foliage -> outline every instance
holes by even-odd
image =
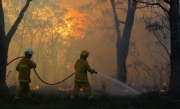
[[[148,23],[146,29],[151,32],[152,31],[162,30],[163,28],[163,26],[159,23],[161,22],[156,21],[152,23],[149,22],[149,25]]]

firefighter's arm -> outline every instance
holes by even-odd
[[[96,71],[90,67],[90,66],[86,60],[85,62],[85,66],[88,72],[89,71],[91,74],[96,73]]]
[[[30,60],[29,59],[28,65],[29,63],[30,68],[36,68],[36,63]]]

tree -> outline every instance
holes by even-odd
[[[24,14],[28,8],[30,4],[30,2],[33,0],[27,0],[25,6],[24,6],[19,14],[19,15],[9,31],[8,31],[6,35],[5,30],[4,14],[3,9],[2,0],[0,0],[0,19],[1,17],[0,24],[0,69],[4,68],[6,66],[8,57],[8,51],[10,42],[20,23],[24,15]],[[1,96],[5,94],[6,93],[7,95],[7,88],[5,78],[6,80],[6,69],[2,70],[4,71],[0,71],[0,94]]]
[[[148,84],[153,85],[154,88],[159,89],[157,88],[162,88],[162,85],[165,83],[169,83],[170,69],[170,32],[168,26],[168,20],[167,22],[168,17],[157,7],[156,8],[152,7],[150,10],[148,7],[148,10],[146,9],[141,10],[142,13],[143,11],[143,18],[147,31],[148,29],[148,34],[151,33],[153,33],[154,37],[152,36],[144,36],[144,39],[149,40],[142,46],[146,46],[146,51],[143,50],[143,53],[146,52],[146,57],[149,56],[151,56],[147,58],[148,61],[146,63],[146,59],[145,59],[141,58],[140,53],[139,51],[138,53],[138,43],[134,42],[131,42],[130,46],[131,44],[129,55],[130,55],[134,58],[130,60],[133,62],[129,64],[128,67],[133,69],[133,70],[137,72],[137,76],[135,78],[137,81],[137,83],[141,81],[142,83],[144,79],[146,79],[146,82],[144,82],[144,86]],[[138,77],[142,77],[144,75],[145,78],[144,78],[138,79]],[[142,72],[147,72],[145,73],[139,74]],[[147,16],[149,15],[150,12],[151,14],[151,16]],[[152,63],[150,64],[149,61],[154,63]],[[132,76],[133,80],[135,80],[134,79]],[[132,75],[130,74],[129,74],[130,76]]]
[[[128,55],[130,40],[131,32],[134,21],[134,17],[136,9],[136,2],[134,2],[130,0],[128,0],[128,8],[125,24],[125,26],[121,37],[120,26],[120,24],[116,10],[115,4],[114,0],[110,0],[111,2],[112,7],[114,16],[115,27],[117,38],[116,46],[117,52],[117,79],[125,83],[126,83],[127,77],[126,60],[126,59]]]
[[[158,0],[155,2],[150,3],[145,1],[133,0],[139,3],[142,3],[151,6],[157,6],[161,8],[164,12],[164,13],[168,15],[169,18],[168,18],[170,26],[170,30],[171,34],[170,33],[171,47],[171,53],[170,57],[171,65],[171,71],[169,87],[169,94],[173,96],[177,96],[180,97],[180,79],[179,81],[180,75],[180,66],[179,68],[180,62],[180,23],[179,6],[179,0],[162,0],[160,3]],[[163,3],[164,4],[167,4],[169,8],[164,7]]]
[[[127,77],[126,63],[126,59],[128,55],[129,47],[131,32],[134,21],[134,17],[136,9],[136,2],[134,2],[131,0],[125,1],[121,0],[95,0],[96,3],[95,4],[91,3],[86,5],[81,8],[82,11],[84,8],[89,10],[89,11],[85,13],[89,13],[91,11],[93,12],[89,14],[91,15],[88,19],[94,26],[94,28],[98,29],[97,36],[99,37],[100,35],[98,34],[104,34],[101,36],[108,36],[110,38],[109,36],[115,36],[114,34],[116,31],[116,45],[117,63],[117,79],[125,83],[126,83]],[[120,20],[121,12],[125,13],[125,17],[126,17],[125,21]],[[120,24],[123,24],[124,27],[122,35],[121,33],[121,28]],[[96,11],[93,10],[96,10],[101,11],[100,14]],[[111,9],[107,6],[111,6],[113,10],[109,10]],[[94,19],[89,20],[92,16]],[[127,11],[125,7],[129,7]],[[109,3],[111,4],[106,4],[104,3]],[[126,2],[127,2],[128,5],[126,5]],[[114,38],[115,37],[110,37],[112,38]],[[122,5],[124,5],[125,3],[125,6]],[[110,17],[113,16],[115,17]]]

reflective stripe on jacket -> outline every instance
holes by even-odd
[[[30,69],[32,68],[36,68],[36,64],[28,58],[24,57],[26,58],[22,58],[16,67],[16,69],[19,73],[18,80],[19,78],[19,82],[30,82],[31,81],[30,78]]]
[[[93,71],[86,60],[82,59],[78,59],[75,64],[74,66],[75,70],[75,82],[88,82],[87,71],[92,72],[93,72]]]

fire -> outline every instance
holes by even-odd
[[[73,87],[69,88],[65,88],[59,87],[58,90],[61,91],[72,91]]]
[[[87,28],[87,26],[89,23],[89,21],[85,18],[85,14],[82,13],[72,8],[68,7],[67,10],[70,12],[66,14],[64,20],[66,22],[67,26],[66,31],[69,33],[67,34],[73,36],[78,39],[80,38],[83,38],[84,36],[84,32]],[[70,19],[72,20],[69,20]]]
[[[59,91],[63,91],[66,92],[64,91],[68,92],[72,90],[72,88],[63,88],[59,87],[58,89]]]
[[[66,25],[69,27],[71,27],[71,24]]]
[[[162,86],[164,87],[168,87],[167,83],[165,81]]]
[[[168,88],[168,86],[167,82],[163,82],[162,87],[159,91],[162,93],[167,92]]]
[[[165,90],[161,89],[160,90],[161,93],[167,92]]]
[[[36,90],[40,89],[40,85],[36,85],[32,90]]]
[[[69,88],[65,88],[59,87],[58,90],[61,91],[68,92],[73,90],[73,87]],[[82,89],[81,87],[80,91],[84,90]]]

